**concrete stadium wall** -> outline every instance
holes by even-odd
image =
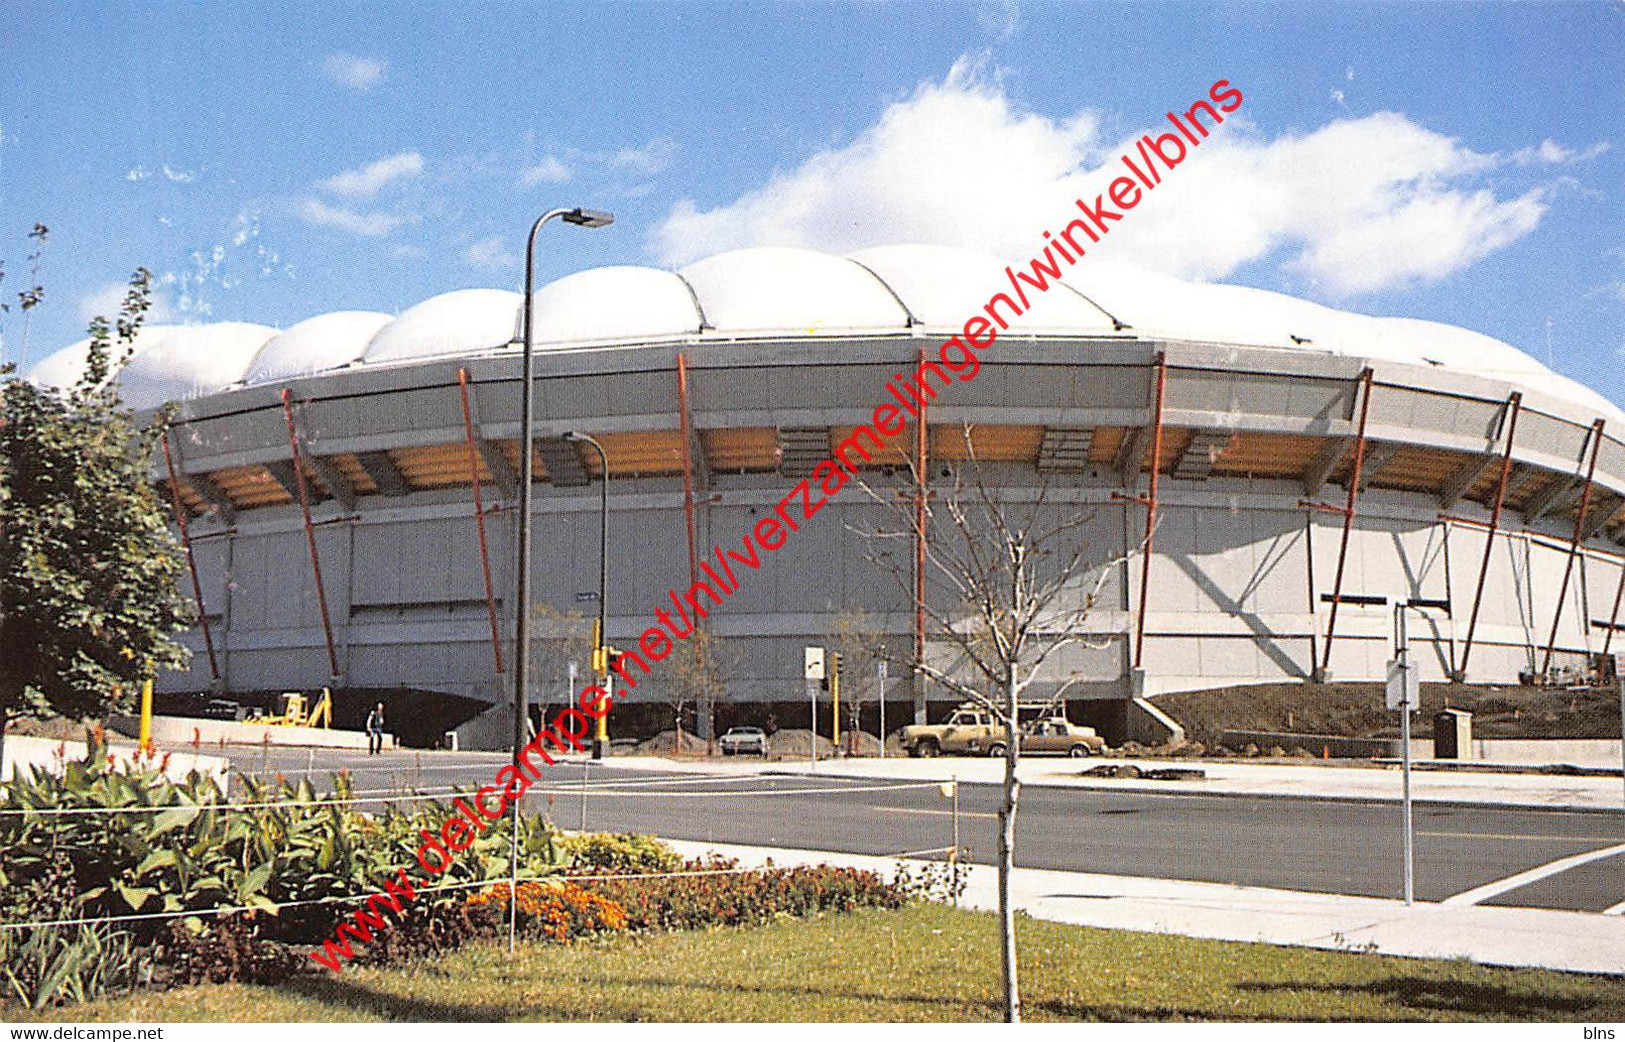
[[[191,670],[162,677],[164,691],[416,688],[501,701],[509,676],[496,674],[469,490],[455,488],[318,505],[316,537],[340,664],[337,684],[330,670],[297,506],[240,511],[228,526],[196,521],[197,560],[224,676],[214,685],[197,631]],[[1342,519],[1301,508],[1303,499],[1341,500],[1342,488],[1254,478],[1161,479],[1162,515],[1150,577],[1144,680],[1130,677],[1132,614],[1141,597],[1138,561],[1128,560],[1142,536],[1143,508],[1115,498],[1143,483],[1103,465],[1056,479],[1047,493],[1056,510],[1089,513],[1082,532],[1096,561],[1113,561],[1088,628],[1096,640],[1057,661],[1054,677],[1082,677],[1076,698],[1110,698],[1311,676],[1323,647]],[[1146,425],[1153,349],[1170,354],[1167,424],[1349,438],[1358,361],[1307,354],[1179,344],[999,341],[976,382],[953,387],[931,410],[932,424]],[[727,686],[734,701],[800,700],[802,646],[835,643],[838,614],[860,607],[879,620],[890,648],[911,646],[910,600],[859,532],[887,525],[886,512],[851,485],[715,612],[716,632],[739,665]],[[1436,496],[1388,489],[1363,490],[1342,592],[1387,600],[1381,605],[1342,604],[1330,666],[1335,679],[1377,680],[1391,654],[1392,602],[1420,598],[1444,604],[1410,626],[1426,680],[1443,680],[1463,640],[1485,535],[1442,517]],[[862,424],[890,374],[915,355],[915,340],[874,342],[713,344],[690,357],[694,425],[699,429]],[[295,382],[302,434],[311,453],[361,452],[462,440],[456,367],[469,367],[482,438],[517,437],[517,402],[516,359],[510,355],[331,374]],[[670,430],[678,426],[670,346],[555,353],[541,359],[540,433]],[[618,479],[612,486],[610,639],[631,649],[670,588],[688,585],[681,478]],[[1535,538],[1503,538],[1492,558],[1469,682],[1509,682],[1533,664],[1548,635],[1567,552],[1567,532],[1548,520]],[[1490,451],[1507,387],[1414,366],[1378,365],[1369,437],[1481,453]],[[597,583],[598,488],[540,486],[534,499],[536,601],[593,616]],[[276,388],[249,388],[183,404],[177,436],[187,473],[287,458],[287,435]],[[697,515],[699,546],[732,545],[796,483],[783,475],[710,473]],[[1600,648],[1620,567],[1615,546],[1598,537],[1583,557],[1557,637],[1561,661]],[[1521,466],[1573,473],[1591,416],[1530,394],[1514,452]],[[512,640],[512,493],[487,487],[488,525],[504,643]],[[1039,477],[1029,464],[996,466],[998,494],[1014,503],[1032,497]],[[1607,439],[1598,463],[1598,487],[1625,496],[1625,448]],[[534,666],[538,686],[564,683],[557,634],[541,633]],[[649,677],[623,699],[659,699],[662,682]],[[907,697],[910,681],[894,670],[888,697]],[[1462,500],[1452,513],[1482,519],[1484,508]],[[931,474],[938,496],[949,484],[936,465]],[[907,569],[906,541],[899,541],[895,560]],[[868,471],[871,483],[903,480]]]

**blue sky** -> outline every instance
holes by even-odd
[[[1356,310],[1456,322],[1519,345],[1622,404],[1621,70],[1625,68],[1625,10],[1616,4],[1231,5],[1040,3],[670,4],[9,4],[0,9],[0,242],[8,297],[27,280],[28,229],[38,220],[52,229],[40,271],[47,297],[26,328],[15,313],[5,319],[5,355],[28,363],[74,340],[136,264],[160,275],[160,312],[174,321],[245,320],[280,326],[343,307],[395,312],[438,292],[471,286],[519,287],[522,234],[535,213],[559,203],[613,209],[618,223],[602,232],[549,228],[540,267],[543,279],[605,262],[674,265],[733,246],[781,242],[844,250],[889,241],[930,240],[1016,255],[1085,187],[1097,194],[1116,147],[1226,77],[1246,92],[1244,109],[1179,173],[1180,186],[1113,232],[1117,256],[1179,275],[1253,284]]]

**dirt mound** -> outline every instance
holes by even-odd
[[[1392,738],[1399,732],[1396,712],[1385,708],[1382,684],[1373,683],[1316,685],[1296,683],[1223,688],[1200,692],[1182,692],[1157,696],[1153,702],[1185,727],[1190,740],[1216,746],[1221,730],[1327,735],[1363,738]],[[1420,733],[1429,733],[1431,715],[1444,707],[1472,710],[1475,738],[1617,738],[1620,726],[1617,692],[1597,689],[1568,690],[1539,688],[1424,684],[1421,691]]]
[[[689,731],[681,732],[681,747],[678,743],[678,733],[674,730],[665,730],[638,744],[636,750],[639,755],[668,755],[676,753],[705,755],[707,749],[707,743]]]
[[[835,748],[828,738],[821,735],[815,736],[807,729],[781,729],[769,736],[771,759],[803,759],[809,757],[811,741],[816,740],[817,755],[821,759],[832,758]]]

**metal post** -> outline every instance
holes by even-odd
[[[1581,547],[1585,523],[1594,487],[1594,476],[1606,421],[1599,418],[1594,423],[1588,436],[1591,450],[1581,497],[1574,525],[1570,548],[1554,611],[1554,617],[1549,641],[1545,652],[1541,669],[1542,676],[1549,675],[1574,563]],[[1589,626],[1588,620],[1582,620],[1583,626]]]
[[[1318,679],[1323,683],[1329,675],[1329,668],[1350,538],[1356,515],[1357,499],[1361,485],[1366,444],[1366,433],[1374,370],[1366,368],[1360,376],[1361,400],[1357,430],[1353,466],[1349,481],[1347,498],[1342,512],[1344,520],[1334,581],[1332,603],[1323,650],[1323,659]]]
[[[810,705],[809,749],[810,757],[810,770],[815,771],[817,766],[816,745],[817,732],[816,727],[817,681],[809,678],[805,681]]]
[[[1513,392],[1509,400],[1509,416],[1503,456],[1497,488],[1486,538],[1485,550],[1478,579],[1467,633],[1460,664],[1454,671],[1457,682],[1465,682],[1467,665],[1473,645],[1488,570],[1492,557],[1513,465],[1513,455],[1518,418],[1521,412],[1522,393]]]
[[[877,663],[878,685],[878,698],[880,751],[879,755],[881,759],[885,759],[885,748],[886,734],[884,712],[888,666],[883,656]],[[880,652],[884,656],[884,646]],[[1625,573],[1622,573],[1622,579],[1625,579]]]
[[[1625,658],[1624,654],[1614,660],[1614,677],[1620,691],[1620,784],[1625,785],[1625,662],[1620,662],[1620,658]],[[1625,810],[1625,803],[1620,803],[1620,810]]]
[[[1156,356],[1156,372],[1154,390],[1153,436],[1148,494],[1146,500],[1146,529],[1137,615],[1134,660],[1133,664],[1136,671],[1142,667],[1150,566],[1153,553],[1158,506],[1158,483],[1163,436],[1163,423],[1167,368],[1165,352]]]
[[[467,370],[460,367],[458,376],[465,433],[467,461],[471,482],[484,585],[488,609],[489,623],[496,674],[504,674],[504,667],[485,522],[481,484],[479,479],[476,442],[469,399]]]
[[[516,640],[513,719],[513,762],[516,770],[523,767],[521,751],[527,740],[525,724],[528,702],[529,652],[531,631],[530,584],[535,419],[533,406],[534,362],[534,263],[536,238],[543,225],[555,218],[562,218],[568,223],[590,228],[603,227],[613,221],[613,215],[577,208],[556,208],[535,219],[527,237],[521,319],[523,350],[522,367],[519,512],[516,554],[517,559]],[[603,609],[602,589],[600,595],[600,614]]]
[[[292,413],[290,389],[284,388],[281,394],[291,454],[309,553],[312,565],[316,592],[330,667],[330,676],[335,679],[340,676],[331,623],[319,561],[311,515],[308,486]]]
[[[151,733],[153,709],[153,680],[150,659],[147,664],[147,674],[142,683],[140,708],[138,749],[144,753],[151,753],[153,749]]]
[[[916,420],[914,551],[914,574],[913,667],[911,671],[912,681],[918,691],[915,707],[915,723],[923,724],[927,721],[924,694],[925,679],[922,668],[925,651],[925,550],[928,486],[928,443],[927,404],[923,397],[919,403],[919,415]],[[919,355],[919,363],[922,369],[927,359],[923,345]]]
[[[173,508],[182,542],[198,609],[200,626],[204,637],[212,679],[218,681],[220,676],[213,642],[186,519],[186,511],[178,490],[177,472],[172,459],[169,435],[166,430],[162,438],[162,442]]]
[[[1397,656],[1402,668],[1402,697],[1400,702],[1402,741],[1402,789],[1404,884],[1404,902],[1408,906],[1414,903],[1414,861],[1411,786],[1411,717],[1412,707],[1409,701],[1409,672],[1413,667],[1409,655],[1406,604],[1396,604],[1398,632]]]
[[[508,948],[510,956],[515,951],[518,896],[518,867],[520,855],[519,849],[521,820],[519,799],[514,799],[513,804],[512,834],[511,838],[509,943]]]
[[[578,831],[584,834],[587,830],[587,791],[590,779],[590,759],[582,762],[583,775],[581,785],[579,825]]]
[[[952,899],[953,907],[958,908],[959,898],[960,827],[958,783],[956,779],[952,784],[951,792],[952,806],[952,827],[951,878]]]
[[[1620,706],[1621,734],[1621,754],[1622,786],[1625,786],[1625,663],[1616,659],[1616,682],[1618,687]],[[1625,802],[1622,802],[1622,810],[1625,810]]]
[[[842,754],[841,744],[840,707],[840,656],[836,654],[832,656],[833,662],[831,670],[829,683],[832,696],[832,734],[833,758],[840,758]]]

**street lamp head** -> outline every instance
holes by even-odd
[[[613,223],[614,217],[613,213],[586,209],[578,207],[562,215],[562,219],[568,223],[589,228],[601,228]]]
[[[563,440],[570,442],[578,442],[582,440],[582,436],[579,432],[573,431],[567,431],[562,436]]]

